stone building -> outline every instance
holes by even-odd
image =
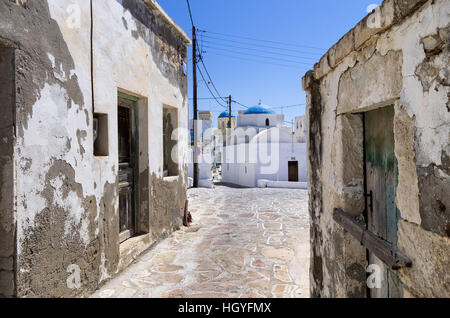
[[[87,296],[105,281],[129,264],[140,253],[181,225],[186,198],[187,158],[168,155],[186,153],[187,141],[177,140],[176,128],[188,129],[187,79],[185,73],[189,38],[167,15],[154,0],[89,1],[85,0],[0,0],[0,170],[0,296],[14,297],[68,297]]]
[[[308,167],[311,225],[311,292],[314,297],[450,297],[450,115],[449,88],[450,0],[386,0],[338,41],[303,78],[303,89],[307,92]],[[376,277],[371,274],[380,274],[379,285],[366,284],[366,278],[372,283]],[[359,237],[353,235],[355,229],[359,229]]]

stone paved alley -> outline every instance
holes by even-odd
[[[309,218],[307,210],[307,190],[271,189],[240,189],[217,185],[214,189],[189,189],[190,208],[194,221],[190,228],[183,228],[158,244],[140,257],[129,267],[95,293],[92,297],[166,297],[227,298],[231,297],[256,298],[270,297],[297,298],[309,297]]]

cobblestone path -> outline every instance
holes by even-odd
[[[189,189],[190,210],[195,222],[188,228],[184,227],[142,255],[129,267],[95,293],[92,297],[156,297],[229,298],[233,297],[256,298],[271,297],[294,298],[309,297],[309,217],[307,213],[307,190],[271,189],[239,189],[216,185],[215,189]]]

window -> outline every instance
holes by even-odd
[[[179,172],[178,165],[178,147],[176,137],[172,135],[174,131],[178,126],[178,116],[177,109],[172,107],[167,106],[163,108],[163,163],[164,177],[174,176],[178,176]]]
[[[268,118],[266,120],[266,126],[270,126],[270,122]]]
[[[108,128],[108,115],[106,114],[94,113],[93,131],[94,149],[94,156],[109,156]]]

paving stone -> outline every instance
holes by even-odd
[[[246,252],[242,250],[232,250],[225,254],[216,254],[212,256],[212,258],[215,262],[217,264],[222,267],[225,271],[230,272],[239,272],[243,270],[245,264],[245,260]]]
[[[178,289],[176,290],[174,290],[161,294],[161,298],[185,298],[186,296],[184,290]]]
[[[290,275],[286,265],[275,264],[273,270],[275,279],[277,279],[283,282],[287,283],[291,283],[292,281],[292,279]]]
[[[152,267],[152,270],[156,272],[165,273],[175,272],[183,269],[183,267],[181,266],[169,264],[160,264]]]
[[[176,252],[169,252],[165,253],[162,253],[157,255],[152,258],[152,262],[155,263],[172,263],[174,260],[177,254]]]
[[[260,280],[259,280],[251,282],[248,283],[248,286],[256,288],[260,290],[264,290],[268,289],[268,288],[270,284],[270,280],[268,279],[262,279]]]
[[[254,259],[251,264],[252,267],[255,268],[266,268],[267,266],[267,264],[260,259],[256,259],[256,260]]]
[[[217,266],[210,262],[206,261],[200,261],[198,264],[198,265],[195,270],[196,271],[202,272],[209,271],[216,271],[219,269],[218,266]]]
[[[278,236],[282,236],[285,234],[281,231],[277,231],[267,230],[269,231],[264,231],[263,236],[263,237]]]
[[[267,244],[270,245],[274,245],[279,246],[283,244],[283,240],[284,240],[283,236],[270,236],[267,240]]]
[[[115,295],[115,290],[113,289],[105,289],[101,291],[97,294],[98,298],[109,298]]]
[[[196,277],[197,281],[201,283],[207,281],[211,280],[217,277],[222,273],[220,272],[202,272],[204,273],[197,274]]]
[[[172,284],[176,283],[180,283],[184,278],[182,275],[178,274],[158,274],[159,277],[163,283],[166,282]]]
[[[285,247],[266,247],[262,250],[262,254],[266,257],[270,259],[280,260],[285,261],[290,261],[294,257],[294,253],[292,249]]]
[[[238,217],[246,218],[250,218],[254,217],[254,213],[241,213],[243,214],[239,214]]]
[[[187,287],[191,290],[197,292],[225,292],[238,290],[240,287],[239,285],[235,283],[223,282],[208,282],[204,283],[200,283],[189,286]]]
[[[259,213],[259,219],[263,221],[276,221],[280,219],[281,217],[281,215],[273,213]]]
[[[144,270],[137,272],[135,275],[136,278],[145,278],[151,276],[153,273],[149,270]]]
[[[247,290],[241,295],[240,294],[240,298],[248,298],[252,299],[261,298],[267,298],[266,296],[260,293],[260,292],[253,288],[251,288]]]
[[[202,294],[195,294],[189,295],[185,298],[197,298],[202,299],[200,298],[210,299],[214,299],[221,298],[225,299],[226,298],[230,298],[230,296],[226,294],[218,293],[206,293]]]
[[[285,284],[278,284],[273,286],[272,290],[272,294],[274,298],[295,298],[299,295],[295,293],[298,288],[298,286]]]
[[[263,229],[268,230],[281,230],[283,226],[281,223],[277,222],[267,222],[263,223]]]
[[[131,279],[132,285],[131,284],[130,288],[134,288],[136,287],[141,288],[146,288],[150,289],[153,287],[159,286],[158,285],[158,284],[144,280],[140,279]]]
[[[159,243],[135,261],[136,262],[99,289],[92,297],[125,297],[148,298],[152,297],[173,298],[233,298],[237,297],[250,298],[279,297],[288,298],[309,296],[308,284],[309,268],[299,263],[299,259],[309,258],[309,250],[302,251],[306,255],[296,255],[296,245],[309,243],[309,238],[303,235],[309,227],[309,217],[307,207],[308,192],[304,190],[272,189],[236,189],[218,186],[213,189],[189,189],[188,196],[190,201],[189,208],[195,222],[188,229],[184,227]],[[288,268],[302,268],[289,274]],[[303,291],[293,281],[305,287]],[[306,242],[298,241],[301,236]]]
[[[125,288],[122,292],[118,294],[118,298],[130,298],[135,294],[137,293],[137,290],[132,288]]]

